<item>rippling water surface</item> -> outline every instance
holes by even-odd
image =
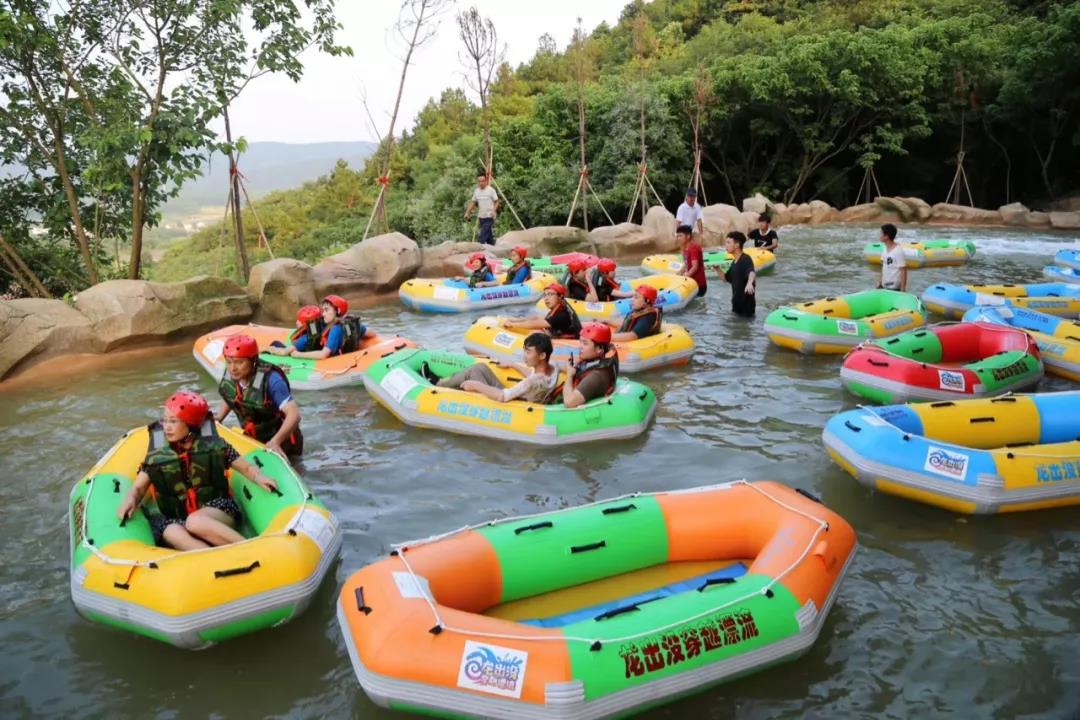
[[[128,428],[153,420],[164,397],[183,385],[213,393],[214,384],[184,350],[175,356],[132,363],[0,392],[0,534],[5,546],[0,571],[0,694],[4,717],[402,717],[373,707],[355,681],[334,616],[335,591],[348,574],[387,551],[388,544],[495,517],[564,507],[633,491],[684,487],[741,478],[770,478],[813,491],[854,525],[861,545],[818,644],[804,658],[651,712],[648,717],[806,718],[1075,718],[1080,712],[1080,530],[1076,508],[990,518],[966,518],[865,490],[827,460],[819,436],[827,417],[855,404],[838,383],[839,357],[805,357],[770,346],[760,326],[767,311],[781,304],[872,287],[875,272],[861,260],[862,243],[877,239],[876,227],[803,227],[784,231],[776,273],[760,280],[757,321],[749,323],[730,316],[728,287],[711,279],[708,297],[673,319],[689,327],[699,348],[689,367],[636,376],[658,391],[657,421],[643,438],[625,442],[544,449],[405,428],[358,388],[300,396],[308,453],[300,468],[308,484],[334,511],[346,530],[343,555],[306,615],[289,625],[193,654],[86,623],[73,612],[68,589],[67,495],[73,482]],[[934,281],[1033,282],[1056,248],[1080,245],[1078,236],[985,230],[905,229],[903,239],[966,236],[978,243],[979,253],[968,267],[912,271],[910,289],[918,293]],[[366,320],[381,332],[399,332],[426,346],[459,349],[469,317],[410,314],[395,302],[365,310]],[[1050,376],[1040,390],[1070,389],[1071,383]]]

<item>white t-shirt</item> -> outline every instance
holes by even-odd
[[[515,399],[521,399],[528,402],[541,402],[557,384],[559,376],[559,369],[553,368],[551,375],[543,375],[530,368],[530,375],[513,386],[503,390],[503,402],[508,402]]]
[[[697,233],[697,221],[703,218],[703,213],[702,206],[696,202],[692,207],[686,203],[684,201],[679,207],[676,214],[676,219],[679,225],[688,225]]]
[[[901,275],[901,270],[906,267],[905,253],[901,245],[897,242],[892,250],[885,249],[882,254],[882,260],[881,283],[884,288],[893,289],[900,289]]]
[[[494,214],[494,206],[498,199],[498,194],[490,185],[482,189],[478,187],[474,189],[472,199],[477,204],[478,214],[478,218],[491,218]]]

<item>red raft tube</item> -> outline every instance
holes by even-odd
[[[1019,390],[1036,384],[1043,376],[1043,365],[1036,342],[1022,330],[979,322],[941,324],[862,344],[846,356],[841,369],[841,381],[850,392],[877,403],[895,403],[989,397]]]

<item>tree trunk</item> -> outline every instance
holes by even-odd
[[[38,297],[47,298],[52,298],[52,295],[29,266],[27,266],[15,248],[7,242],[6,238],[0,235],[0,253],[3,257],[4,261],[12,271],[18,281],[25,286],[30,293]]]
[[[63,185],[65,195],[74,226],[75,234],[87,273],[87,279],[91,285],[97,284],[100,280],[90,251],[88,239],[82,221],[78,198],[73,184],[67,171],[66,162],[61,141],[54,133],[55,167]]]
[[[236,237],[237,266],[241,284],[246,284],[250,274],[250,265],[246,249],[240,195],[240,181],[236,155],[231,146],[233,141],[227,103],[223,108],[223,116],[226,134],[226,141],[230,145],[229,158],[231,198]]]
[[[1005,160],[1006,165],[1005,184],[1005,202],[1002,204],[1009,204],[1011,201],[1011,157],[1006,146],[995,136],[991,129],[991,124],[984,119],[984,128],[988,138],[1000,149]]]
[[[585,231],[588,232],[588,218],[587,214],[588,196],[588,188],[589,182],[587,173],[586,158],[586,137],[585,133],[586,123],[586,117],[585,102],[582,89],[578,99],[579,119],[579,132],[580,170],[583,174],[579,181],[581,185],[583,224]]]
[[[141,162],[131,171],[132,185],[132,245],[129,266],[129,279],[139,279],[141,270],[141,259],[143,228]]]

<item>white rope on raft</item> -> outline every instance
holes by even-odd
[[[1067,459],[1073,456],[1067,454],[1049,454],[1026,452],[1020,451],[1019,449],[1005,446],[997,448],[976,448],[969,446],[957,445],[960,449],[969,450],[978,450],[989,453],[1000,452],[1011,454],[1017,457],[1048,459]],[[911,433],[887,419],[874,412],[874,408],[859,404],[856,408],[869,412],[882,422],[892,427],[905,435],[913,435],[931,440],[927,436]],[[1047,446],[1056,445],[1065,446],[1076,444],[1080,449],[1080,438],[1076,440],[1065,441],[1060,443],[1039,443],[1035,446]],[[985,398],[989,400],[1012,397],[1033,397],[1033,394],[1016,394],[1009,392],[992,398]],[[945,403],[954,401],[941,401]]]
[[[467,636],[519,641],[569,641],[589,644],[622,643],[672,629],[732,607],[761,595],[769,596],[772,587],[793,571],[805,560],[817,543],[819,535],[828,530],[828,522],[786,503],[754,484],[744,480],[691,489],[654,494],[669,495],[703,491],[718,488],[726,488],[735,485],[744,485],[763,495],[782,507],[813,522],[818,526],[800,555],[793,563],[770,579],[768,583],[759,590],[753,591],[685,618],[639,632],[619,637],[607,638],[586,637],[566,635],[523,635],[508,633],[484,632],[455,627],[445,623],[436,604],[427,592],[422,590],[423,586],[406,557],[407,543],[393,546],[398,550],[397,554],[433,614],[436,626],[442,630]],[[639,496],[643,493],[634,493],[606,500],[547,513],[537,513],[465,527],[459,530],[432,537],[418,542],[423,545],[464,531],[542,516],[547,516]]]

